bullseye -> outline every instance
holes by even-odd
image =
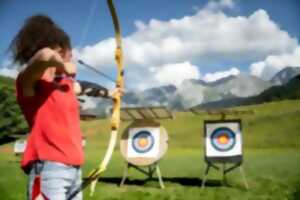
[[[218,141],[220,144],[224,144],[223,145],[228,143],[229,141],[229,137],[228,136],[224,134],[225,135],[221,135],[218,137]]]
[[[139,147],[143,148],[147,146],[149,142],[147,139],[148,138],[140,138],[138,141],[138,143]]]

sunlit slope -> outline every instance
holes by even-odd
[[[246,115],[228,116],[229,119],[241,118],[243,123],[243,140],[245,148],[268,148],[295,147],[300,148],[299,132],[300,128],[300,100],[287,100],[285,101],[275,102],[250,106],[246,106],[234,108],[236,110],[253,110],[255,114],[253,115]],[[196,115],[190,112],[180,112],[175,114],[175,119],[171,120],[166,120],[160,121],[167,130],[169,134],[169,148],[182,148],[180,147],[197,148],[203,146],[203,121],[210,119],[218,119],[220,116],[211,116],[206,114],[200,115]],[[82,122],[82,130],[87,139],[88,144],[92,149],[94,144],[99,148],[103,148],[107,145],[110,130],[109,125],[109,119],[105,120],[99,120]],[[129,124],[123,122],[120,132]]]

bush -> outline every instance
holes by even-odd
[[[3,138],[12,134],[23,134],[27,133],[28,129],[27,124],[16,101],[14,85],[14,80],[8,78],[0,77],[0,139],[4,139]]]

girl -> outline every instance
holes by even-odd
[[[80,168],[84,160],[81,137],[79,113],[79,106],[75,94],[81,92],[81,88],[73,79],[76,73],[76,67],[71,61],[72,56],[70,40],[67,34],[48,17],[43,15],[36,15],[27,20],[13,41],[11,47],[14,56],[14,60],[22,65],[23,69],[19,74],[16,81],[17,100],[28,124],[30,128],[30,132],[26,149],[21,164],[22,169],[29,175],[28,199],[32,200],[36,199],[65,200],[69,194],[81,184],[81,172]],[[73,200],[78,200],[82,199],[82,193],[79,193]],[[113,96],[120,91],[113,91]],[[108,92],[100,92],[107,96]]]

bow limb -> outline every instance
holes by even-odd
[[[109,144],[107,149],[103,160],[99,166],[98,168],[91,172],[90,176],[89,176],[92,180],[91,184],[91,188],[90,195],[92,196],[95,190],[95,185],[96,187],[97,180],[100,174],[101,173],[106,170],[108,164],[111,159],[116,143],[117,139],[117,135],[120,123],[121,96],[119,93],[117,95],[113,97],[113,101],[111,121],[111,134]],[[116,88],[124,89],[124,82],[123,75],[124,77],[123,62],[123,58],[122,43],[121,36],[120,27],[116,11],[113,4],[113,0],[107,0],[108,5],[113,21],[115,32],[116,47],[115,54],[115,59],[117,66],[117,70],[118,72],[116,82]]]

